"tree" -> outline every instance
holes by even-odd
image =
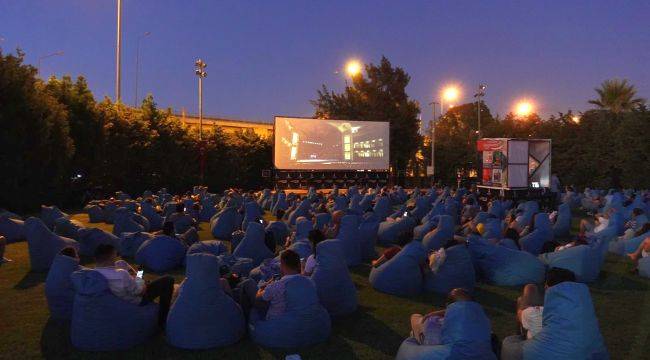
[[[392,66],[388,59],[383,56],[379,65],[369,64],[365,65],[366,78],[361,74],[353,76],[351,86],[347,86],[341,95],[329,90],[325,85],[318,92],[318,98],[312,102],[315,108],[315,117],[325,119],[349,119],[365,121],[386,121],[390,123],[390,165],[395,170],[405,170],[409,162],[414,156],[421,142],[421,137],[418,132],[420,124],[418,117],[420,112],[419,105],[408,97],[406,89],[411,77],[401,68]]]
[[[611,79],[609,80],[605,80],[600,86],[600,88],[594,88],[598,95],[598,99],[593,100],[589,100],[589,103],[595,105],[600,109],[610,111],[615,114],[630,111],[639,106],[645,103],[644,99],[636,97],[636,90],[634,85],[628,83],[628,79]]]

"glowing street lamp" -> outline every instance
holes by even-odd
[[[574,123],[579,124],[581,119],[582,118],[578,115],[573,115],[571,118],[571,119]]]
[[[524,117],[528,116],[533,113],[534,109],[534,106],[530,101],[526,100],[520,100],[515,106],[515,114],[520,117]]]
[[[450,85],[445,87],[442,91],[441,96],[441,115],[444,114],[445,110],[444,103],[446,100],[449,104],[455,101],[459,98],[460,94],[460,92],[459,88],[455,85]],[[450,104],[449,106],[450,108],[454,105]]]
[[[356,76],[360,74],[362,70],[362,63],[357,60],[351,60],[347,62],[345,66],[345,70],[348,75],[348,76],[352,77]]]

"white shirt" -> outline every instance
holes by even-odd
[[[296,276],[302,276],[299,274],[295,274],[291,275],[285,275],[280,279],[272,282],[266,287],[262,296],[262,299],[270,303],[265,319],[269,320],[276,318],[284,314],[286,306],[286,299],[285,292],[286,282]]]
[[[134,304],[139,304],[142,299],[142,294],[144,290],[144,280],[136,277],[130,274],[129,270],[135,272],[127,262],[123,260],[115,261],[114,267],[96,267],[95,270],[102,274],[107,279],[109,288],[114,295]]]
[[[305,263],[304,272],[307,275],[311,275],[313,272],[315,268],[316,264],[315,256],[312,254],[307,259]]]
[[[532,306],[522,310],[521,319],[522,327],[527,330],[527,339],[531,339],[536,335],[542,330],[543,310],[543,306]]]

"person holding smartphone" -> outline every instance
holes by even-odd
[[[144,281],[142,271],[137,271],[124,260],[118,260],[117,252],[114,246],[109,244],[101,244],[97,246],[95,253],[95,270],[104,276],[108,283],[109,288],[114,295],[126,301],[142,306],[154,301],[157,297],[159,300],[159,312],[158,317],[159,325],[164,328],[169,310],[174,289],[174,278],[168,275],[149,282]]]

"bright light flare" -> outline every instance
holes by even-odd
[[[345,70],[348,75],[348,76],[353,77],[361,73],[362,69],[362,65],[360,61],[356,60],[352,60],[348,61],[345,67]]]
[[[520,100],[515,106],[515,113],[517,116],[524,117],[528,116],[534,112],[534,107],[533,103],[528,100]]]
[[[579,124],[581,119],[582,118],[578,115],[573,115],[571,118],[571,119],[574,123]]]
[[[460,91],[458,87],[454,85],[450,85],[450,86],[445,87],[442,92],[442,96],[445,101],[450,102],[457,100],[460,95]]]

